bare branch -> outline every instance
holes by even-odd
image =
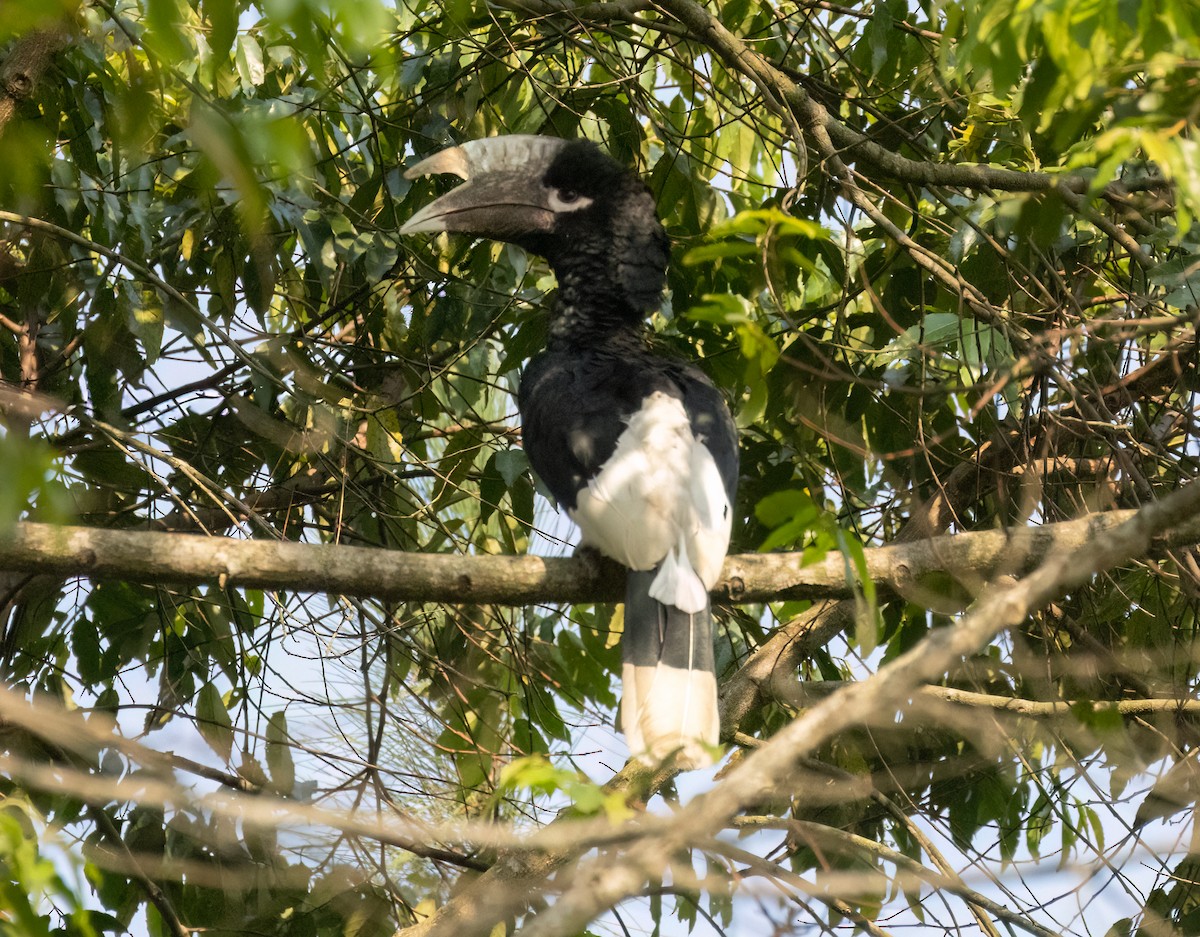
[[[190,585],[215,580],[226,586],[332,593],[400,601],[518,605],[620,601],[625,588],[621,567],[586,556],[567,558],[425,554],[359,547],[192,536],[146,531],[123,531],[29,523],[17,524],[0,542],[0,571]],[[881,588],[950,610],[960,608],[967,597],[926,590],[921,581],[934,573],[951,575],[971,594],[999,573],[1026,572],[1048,555],[1081,547],[1138,515],[1134,510],[1121,510],[1043,526],[964,533],[864,550],[868,575]],[[731,555],[714,593],[720,600],[740,603],[802,598],[834,598],[852,595],[843,556],[834,553],[806,566],[800,553]],[[1200,523],[1186,523],[1156,541],[1164,549],[1200,543]]]
[[[996,710],[1033,718],[1050,718],[1070,715],[1082,706],[1092,713],[1112,712],[1124,716],[1135,716],[1162,713],[1200,713],[1200,700],[1187,698],[1167,698],[1075,701],[1067,700],[1034,700],[987,694],[950,687],[927,685],[919,689],[920,694],[931,699],[975,708]],[[794,684],[789,698],[797,701],[804,700],[806,705],[852,685],[845,681],[811,681]]]
[[[34,760],[0,752],[0,771],[34,788],[74,797],[96,806],[118,801],[163,809],[168,807],[201,809],[259,829],[322,827],[393,845],[420,855],[480,870],[486,864],[441,849],[435,843],[455,843],[491,849],[503,849],[535,857],[548,852],[610,844],[656,831],[659,821],[649,818],[631,827],[615,827],[606,817],[593,820],[575,819],[569,828],[549,827],[532,835],[488,820],[427,823],[403,813],[365,815],[361,812],[321,807],[266,793],[233,788],[201,795],[178,783],[173,771],[180,767],[198,773],[196,763],[184,764],[174,754],[158,752],[124,736],[100,714],[92,713],[86,718],[47,696],[33,701],[12,690],[0,687],[0,724],[8,731],[17,726],[63,755],[54,761]],[[74,755],[93,756],[102,749],[114,749],[146,770],[124,775],[95,773],[73,765]],[[650,775],[644,767],[621,772],[609,784],[609,790],[633,790]]]
[[[957,875],[940,873],[924,866],[907,856],[880,843],[852,833],[809,821],[766,816],[739,817],[734,824],[741,830],[774,829],[801,833],[805,840],[816,840],[833,848],[870,854],[894,864],[908,874],[899,878],[903,882],[907,877],[913,886],[921,883],[928,884],[960,896],[970,904],[978,906],[1004,921],[1040,937],[1056,937],[1056,933],[1043,927],[970,888]]]

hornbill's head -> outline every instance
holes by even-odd
[[[514,135],[470,141],[441,151],[417,163],[404,174],[410,178],[447,172],[467,181],[418,211],[400,230],[401,234],[444,231],[508,241],[547,258],[564,288],[569,282],[575,290],[613,295],[639,314],[657,307],[665,279],[669,247],[649,190],[636,176],[589,141],[527,135]]]

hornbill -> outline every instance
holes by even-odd
[[[439,152],[408,169],[406,177],[452,172],[467,181],[414,214],[400,232],[457,232],[511,242],[547,259],[559,282],[545,350],[530,361],[520,381],[518,397],[524,446],[534,471],[580,529],[582,542],[628,567],[624,623],[621,725],[632,753],[654,763],[676,753],[675,765],[684,769],[711,763],[719,725],[709,590],[719,578],[729,541],[738,468],[737,430],[722,396],[698,368],[654,353],[647,343],[644,318],[660,305],[670,248],[649,189],[632,173],[589,141],[517,135],[471,141]]]

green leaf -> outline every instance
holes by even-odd
[[[231,758],[233,741],[232,722],[221,693],[212,683],[206,683],[201,688],[197,698],[196,708],[197,726],[204,739],[217,754],[227,761]]]
[[[208,43],[213,55],[214,70],[218,67],[217,63],[223,63],[233,45],[237,30],[237,7],[236,0],[202,0],[201,8],[211,25],[208,37]]]
[[[847,584],[852,587],[856,606],[856,618],[855,637],[863,656],[869,656],[876,648],[882,624],[879,613],[875,586],[868,569],[863,545],[859,539],[837,527],[835,533],[838,545],[846,561]]]
[[[519,479],[525,476],[529,469],[528,458],[523,449],[513,448],[497,452],[495,456],[496,467],[507,487],[512,488]]]
[[[1028,850],[1035,856],[1039,855],[1039,848],[1041,843],[1053,826],[1053,806],[1045,791],[1040,791],[1026,821],[1026,842]]]
[[[0,436],[0,536],[4,536],[29,507],[31,497],[41,488],[45,486],[54,461],[54,453],[42,440],[25,438],[19,435],[10,433]]]
[[[759,546],[760,552],[795,546],[804,540],[821,516],[821,510],[806,492],[795,490],[786,490],[768,495],[755,506],[755,515],[765,525],[773,529]]]
[[[773,208],[742,211],[727,221],[713,226],[708,235],[713,239],[733,235],[760,235],[770,232],[780,236],[796,236],[811,239],[825,239],[829,235],[820,224]]]
[[[181,63],[190,53],[186,39],[186,33],[183,27],[185,16],[180,0],[145,0],[146,20],[149,27],[147,36],[158,53],[171,64]]]
[[[254,89],[263,84],[265,77],[265,69],[263,59],[262,50],[255,38],[247,33],[237,36],[236,66],[245,94],[253,93]]]
[[[497,792],[523,790],[535,791],[545,794],[563,793],[569,797],[577,814],[587,816],[603,813],[616,822],[627,818],[632,815],[620,792],[607,793],[599,786],[587,780],[579,772],[555,767],[544,756],[534,755],[513,760],[501,770]]]
[[[140,288],[129,280],[123,283],[128,307],[127,323],[129,330],[140,342],[145,352],[147,366],[153,365],[157,360],[161,349],[165,323],[163,304],[155,290]]]
[[[289,796],[295,788],[295,768],[291,751],[292,741],[288,728],[286,714],[281,710],[272,714],[269,719],[266,732],[266,760],[272,787],[283,796]]]
[[[754,512],[759,521],[769,527],[777,527],[784,523],[798,519],[809,520],[815,519],[821,511],[806,490],[790,489],[771,493],[763,498],[755,505]]]

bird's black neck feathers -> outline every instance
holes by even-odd
[[[589,254],[570,257],[568,261],[553,265],[558,282],[558,291],[549,326],[549,343],[552,348],[557,346],[614,344],[621,345],[641,344],[645,328],[644,319],[650,308],[640,308],[631,302],[612,274],[611,265],[599,255]]]
[[[571,192],[592,200],[586,208],[561,215],[554,232],[526,245],[548,259],[558,281],[558,296],[550,328],[550,346],[613,344],[624,348],[641,343],[645,316],[660,305],[669,255],[669,242],[657,217],[652,194],[636,176],[587,141],[577,141],[567,145],[548,169],[543,182],[560,192]]]

